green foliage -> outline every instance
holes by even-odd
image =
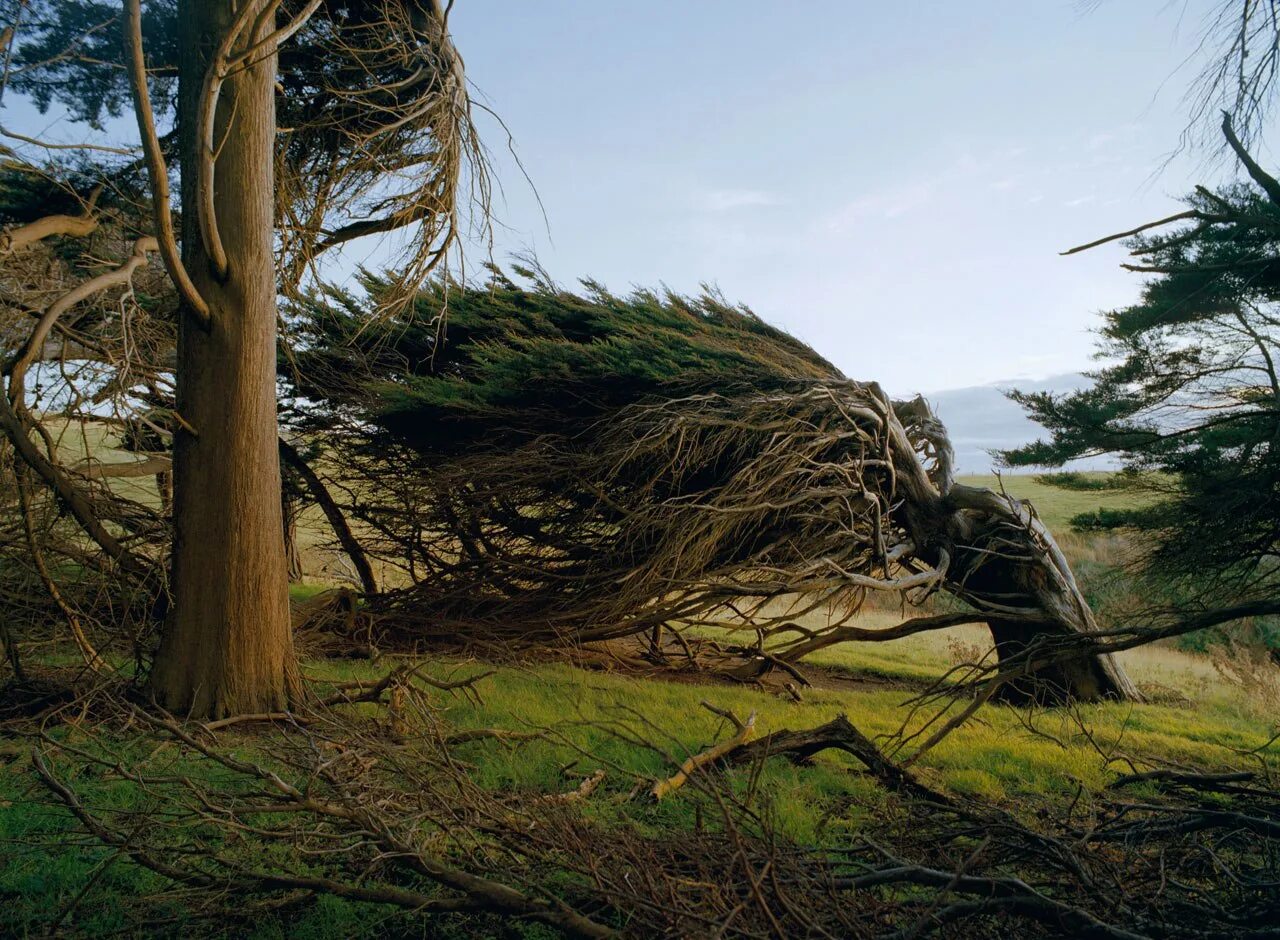
[[[299,392],[331,408],[353,408],[394,436],[422,451],[462,450],[482,438],[490,445],[589,422],[611,410],[640,401],[678,397],[740,386],[763,390],[781,386],[798,378],[839,378],[839,372],[807,346],[709,290],[694,298],[643,289],[621,298],[593,281],[584,281],[582,294],[565,291],[531,270],[515,268],[528,284],[520,287],[496,269],[489,285],[464,288],[446,280],[428,283],[404,316],[370,325],[368,313],[391,288],[392,279],[365,274],[362,280],[367,298],[330,288],[296,306],[292,315],[307,351],[299,357]]]
[[[1091,528],[1132,527],[1150,543],[1149,572],[1221,599],[1267,590],[1278,584],[1275,557],[1280,541],[1280,387],[1274,360],[1280,349],[1280,209],[1260,189],[1238,184],[1215,193],[1201,188],[1187,200],[1193,217],[1183,226],[1135,238],[1129,243],[1139,270],[1151,275],[1137,304],[1104,314],[1099,356],[1115,363],[1092,373],[1093,387],[1066,395],[1015,392],[1011,394],[1048,432],[1047,438],[1003,454],[1010,466],[1060,466],[1072,459],[1106,453],[1117,455],[1152,501],[1139,512],[1098,514],[1079,523]]]
[[[1118,509],[1100,508],[1090,512],[1080,513],[1070,518],[1070,525],[1074,530],[1082,532],[1109,531],[1128,527],[1141,526],[1144,515],[1141,511],[1129,509]]]
[[[122,67],[122,4],[111,0],[24,0],[20,3],[7,0],[5,7],[23,7],[20,17],[6,9],[5,23],[18,22],[13,63],[15,67],[8,80],[14,91],[30,96],[42,114],[55,103],[66,108],[73,120],[83,121],[100,130],[105,118],[117,118],[132,108],[128,79]],[[142,5],[142,35],[155,85],[154,104],[171,109],[178,57],[176,0],[147,0]]]

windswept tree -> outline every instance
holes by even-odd
[[[1028,504],[953,480],[951,444],[924,401],[894,402],[875,384],[851,381],[806,345],[712,293],[694,298],[644,291],[621,298],[590,282],[579,295],[526,270],[527,287],[496,273],[492,283],[467,290],[437,280],[419,296],[410,315],[370,328],[367,309],[395,284],[367,277],[368,299],[334,290],[299,303],[294,320],[307,337],[299,371],[311,421],[328,430],[342,490],[360,495],[349,507],[372,533],[370,549],[402,567],[412,586],[373,598],[366,609],[382,642],[577,643],[646,636],[647,657],[674,665],[711,665],[749,679],[769,670],[793,671],[801,658],[828,645],[851,640],[883,640],[971,621],[989,624],[1003,667],[986,690],[1011,698],[1134,696],[1134,689],[1110,657],[1081,654],[1037,665],[1055,639],[1078,638],[1097,629],[1065,559]],[[963,599],[966,610],[911,618],[894,630],[874,631],[849,623],[870,594],[917,608],[939,589]],[[728,647],[703,640],[715,627],[755,628],[756,643]],[[442,344],[436,327],[447,305],[450,331]],[[816,627],[803,616],[816,611],[830,618]]]
[[[152,251],[159,255],[176,291],[176,390],[169,409],[173,440],[172,605],[150,681],[157,699],[170,709],[202,716],[283,709],[296,694],[296,676],[289,621],[276,410],[277,296],[294,292],[324,252],[367,235],[404,231],[406,249],[397,267],[399,288],[385,297],[392,306],[458,245],[460,192],[484,200],[488,190],[460,59],[449,38],[446,9],[435,0],[152,0],[125,0],[123,7],[97,0],[36,0],[12,5],[8,86],[45,107],[58,104],[92,127],[133,112],[152,199],[144,230],[114,284],[124,283]],[[70,226],[37,219],[9,233],[6,251],[16,252],[47,237],[72,237],[99,224],[97,208],[86,198]],[[47,308],[17,361],[35,358],[64,313],[107,284],[90,284]],[[67,504],[79,500],[78,481],[36,453],[48,482]],[[20,452],[36,452],[28,413],[5,425]],[[77,516],[97,542],[119,542],[85,504]],[[21,387],[9,391],[18,418],[26,411]],[[170,168],[176,164],[181,181],[177,199],[170,197]]]
[[[1233,115],[1237,135],[1246,147],[1253,149],[1274,109],[1280,87],[1280,4],[1275,0],[1214,0],[1193,11],[1189,5],[1170,5],[1168,11],[1199,35],[1194,53],[1180,66],[1197,68],[1183,93],[1188,118],[1181,139],[1182,145],[1206,151],[1231,152],[1218,133],[1219,115],[1224,111]],[[1106,8],[1106,0],[1083,0],[1087,6]]]

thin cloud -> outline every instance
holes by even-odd
[[[711,212],[726,212],[744,208],[774,206],[782,204],[784,200],[776,194],[761,190],[743,189],[720,189],[705,192],[698,197],[697,202],[700,209]]]

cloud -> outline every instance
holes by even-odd
[[[711,212],[726,212],[744,208],[781,205],[785,201],[777,195],[766,191],[746,189],[719,189],[702,192],[695,201],[701,210]]]
[[[828,218],[826,228],[832,232],[842,232],[868,219],[894,219],[931,203],[934,193],[934,180],[925,180],[920,182],[891,187],[864,195],[847,203]]]

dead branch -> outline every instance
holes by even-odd
[[[318,475],[292,444],[282,438],[279,442],[280,453],[286,464],[301,477],[312,497],[321,508],[336,537],[357,571],[363,592],[370,595],[378,593],[378,584],[367,554],[351,529],[346,517]]]
[[[44,553],[36,533],[28,474],[21,473],[18,480],[19,507],[29,550],[42,584],[62,614],[86,665],[94,672],[102,672],[109,668],[86,635],[79,617],[65,599],[45,560]]]
[[[1223,135],[1250,177],[1267,195],[1272,204],[1280,206],[1280,182],[1262,169],[1239,140],[1234,131],[1230,114],[1223,110],[1221,128]]]
[[[736,729],[735,734],[728,739],[686,759],[675,774],[667,779],[656,782],[649,792],[654,801],[659,801],[684,785],[690,777],[700,769],[714,764],[750,740],[753,734],[756,720],[756,712],[752,711],[744,723],[730,712],[718,709],[706,702],[702,702],[704,707],[729,721]]]
[[[570,791],[563,793],[545,795],[534,800],[532,805],[561,805],[578,802],[586,799],[597,789],[606,777],[605,769],[599,769],[592,774],[584,778],[578,787]]]
[[[91,479],[120,478],[130,478],[148,476],[171,472],[172,468],[172,458],[159,455],[151,455],[135,461],[106,462],[96,459],[88,458],[71,468],[76,472]]]
[[[0,234],[0,256],[12,254],[53,236],[82,237],[92,233],[98,226],[100,220],[94,208],[101,190],[95,189],[86,201],[83,212],[77,216],[58,214],[44,217]]]
[[[295,723],[303,723],[307,721],[306,717],[288,712],[273,712],[269,713],[255,713],[238,715],[203,723],[201,727],[206,731],[211,732],[242,723],[263,722],[276,722],[281,721]]]
[[[331,759],[323,758],[312,768],[309,780],[299,787],[271,769],[223,753],[201,742],[172,720],[135,712],[136,719],[162,732],[234,774],[265,786],[267,794],[233,812],[230,806],[216,806],[209,795],[192,791],[212,818],[251,818],[264,814],[295,813],[336,828],[336,833],[347,833],[370,839],[397,866],[460,894],[463,900],[433,898],[391,886],[371,888],[344,879],[310,878],[251,869],[235,858],[215,851],[203,859],[214,867],[178,868],[162,860],[139,839],[131,840],[86,809],[73,791],[53,774],[41,752],[33,750],[32,763],[42,782],[97,838],[126,852],[131,858],[165,877],[184,884],[241,891],[278,887],[303,888],[387,903],[431,913],[462,910],[482,910],[545,923],[573,937],[600,938],[617,936],[614,930],[583,915],[562,902],[533,898],[507,885],[454,866],[425,850],[411,831],[383,815],[376,801],[340,782]],[[331,800],[315,794],[316,784],[322,782],[332,794]],[[356,768],[348,763],[342,770],[350,774]],[[138,778],[126,771],[126,780]]]
[[[920,783],[914,777],[891,761],[842,714],[829,722],[811,729],[798,731],[780,730],[724,754],[722,760],[731,765],[749,764],[772,757],[783,757],[795,764],[807,763],[816,753],[831,749],[843,751],[858,759],[874,777],[890,790],[942,805],[950,804],[950,799]]]
[[[384,695],[395,689],[419,682],[441,691],[460,691],[476,697],[475,684],[484,679],[495,674],[496,670],[488,670],[460,680],[448,681],[435,679],[422,673],[427,663],[419,663],[415,665],[403,665],[391,671],[375,683],[367,683],[358,681],[334,685],[335,693],[319,702],[319,707],[330,707],[341,704],[353,704],[365,702],[381,702]]]
[[[383,649],[429,641],[461,644],[586,644],[661,631],[668,644],[651,648],[649,658],[676,668],[704,668],[753,679],[776,667],[789,671],[806,655],[838,642],[887,640],[968,622],[986,622],[1004,660],[1038,637],[1093,634],[1098,628],[1057,542],[1028,505],[1002,494],[951,483],[949,442],[924,402],[892,403],[874,383],[797,380],[787,387],[766,392],[708,393],[623,406],[585,430],[544,434],[512,449],[468,453],[421,469],[421,460],[400,470],[394,450],[337,443],[344,489],[359,496],[350,509],[374,534],[365,547],[387,562],[399,559],[416,585],[372,599],[365,609]],[[1086,655],[995,690],[1005,699],[1138,698],[1139,692],[1110,658]],[[919,607],[938,589],[957,595],[971,607],[969,613],[919,617],[884,632],[848,624],[870,591],[898,595],[906,606]],[[752,632],[755,646],[685,642],[687,627]],[[835,611],[829,626],[793,636],[804,612]]]

